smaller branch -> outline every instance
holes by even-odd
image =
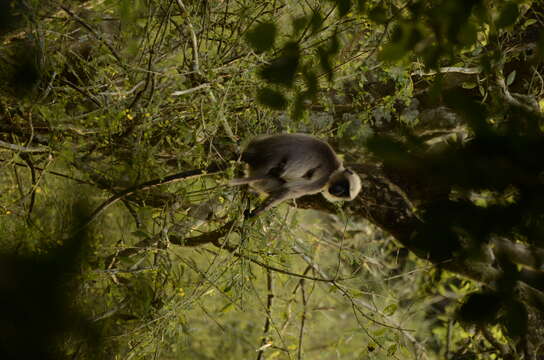
[[[102,92],[98,93],[101,95],[114,96],[126,96],[131,94],[137,90],[137,89],[143,85],[145,85],[145,81],[140,81],[131,89],[126,91],[106,92]]]
[[[267,317],[266,315],[265,323],[263,329],[263,337],[261,343],[261,345],[258,350],[257,360],[261,360],[264,353],[264,349],[268,348],[270,345],[267,341],[267,336],[269,332],[271,321],[271,311],[274,294],[273,293],[273,280],[270,269],[266,269],[267,287],[267,296],[266,311]]]
[[[146,190],[154,187],[179,181],[186,180],[195,177],[210,175],[222,171],[218,165],[212,165],[205,169],[201,169],[191,170],[179,173],[162,178],[154,179],[134,186],[126,189],[117,194],[114,195],[101,204],[90,216],[85,223],[81,226],[80,230],[84,228],[94,221],[103,211],[113,204],[127,196],[131,195],[138,191]]]
[[[521,108],[529,113],[534,115],[542,119],[542,114],[536,106],[538,105],[532,106],[519,100],[511,94],[507,86],[503,75],[501,70],[496,78],[496,84],[499,89],[497,92],[499,97],[509,105]],[[527,98],[529,97],[519,94],[513,94],[520,98]]]
[[[116,264],[119,258],[126,258],[130,257],[135,254],[137,254],[150,247],[156,245],[160,237],[160,233],[150,238],[146,238],[142,240],[133,246],[129,248],[124,248],[126,249],[116,251],[113,255],[108,256],[105,260],[105,265],[106,263],[105,269],[112,269]]]
[[[32,184],[30,192],[30,201],[27,214],[27,219],[30,219],[34,206],[35,202],[36,192],[37,183],[36,178],[36,172],[34,166],[30,157],[27,153],[23,153],[25,154],[21,154],[21,157],[29,167],[31,174],[31,184]]]
[[[96,272],[106,273],[110,274],[129,273],[135,273],[144,272],[150,270],[154,270],[157,268],[154,266],[145,266],[143,267],[139,267],[132,269],[117,269],[119,268],[114,269],[96,270]]]
[[[147,89],[149,85],[153,80],[155,75],[151,70],[153,61],[153,53],[152,49],[149,53],[146,76],[143,89],[137,92],[134,98],[128,107],[130,109],[132,109],[139,101],[144,93]],[[152,90],[153,92],[153,87]],[[131,128],[130,131],[132,130]]]
[[[221,248],[227,248],[230,252],[230,248],[223,245],[218,240],[230,232],[234,224],[235,220],[232,220],[227,223],[219,228],[215,230],[198,236],[187,238],[181,238],[177,236],[173,235],[169,235],[169,239],[170,243],[177,245],[190,247],[199,246],[206,244],[211,243]]]
[[[237,143],[238,141],[237,137],[234,134],[222,110],[223,102],[219,104],[213,93],[210,88],[209,90],[208,88],[208,93],[212,103],[218,105],[218,109],[217,114],[221,123],[222,124],[226,134],[233,142]]]
[[[306,319],[307,305],[307,299],[305,291],[305,286],[303,278],[301,281],[300,279],[300,287],[302,303],[303,310],[301,316],[301,323],[299,331],[298,346],[298,350],[297,359],[300,360],[302,359],[302,342],[305,324]]]
[[[182,0],[176,0],[177,3],[182,13],[182,15],[186,15],[186,20],[187,26],[191,35],[194,62],[193,69],[196,73],[200,73],[200,69],[198,48],[198,44],[196,34],[193,26],[189,19],[189,14]],[[220,108],[218,111],[218,116],[228,137],[230,138],[235,142],[237,142],[237,139],[233,132],[224,115]],[[183,95],[204,88],[209,87],[209,84],[205,83],[191,89],[184,90],[175,92],[171,95],[176,96]],[[213,104],[217,104],[218,103],[212,91],[208,89],[209,96]]]
[[[116,314],[116,313],[124,308],[125,308],[128,303],[129,302],[125,301],[127,299],[123,299],[123,301],[118,305],[111,309],[96,317],[91,320],[94,322],[96,322],[112,316]]]
[[[36,147],[32,147],[24,146],[13,144],[6,142],[0,140],[0,148],[3,148],[18,152],[27,153],[45,153],[50,152],[50,148]]]
[[[139,229],[142,227],[142,223],[140,218],[138,214],[134,208],[131,204],[127,199],[123,199],[122,201],[124,205],[127,209],[133,218],[135,222],[136,228]]]
[[[336,281],[342,281],[346,279],[342,278],[331,279],[314,277],[296,273],[271,266],[248,256],[236,252],[238,246],[231,246],[226,243],[221,243],[219,240],[231,231],[234,224],[235,220],[232,220],[215,230],[195,237],[181,239],[180,237],[173,235],[169,235],[169,239],[170,243],[182,246],[198,246],[210,243],[221,249],[224,249],[233,254],[233,256],[245,259],[268,270],[303,279],[316,281],[333,283]]]
[[[49,174],[61,177],[63,177],[81,184],[94,185],[93,183],[83,180],[72,177],[68,175],[48,170],[45,169],[40,167],[34,166],[34,169]],[[12,165],[13,165],[21,167],[27,167],[27,165],[26,164],[18,163],[12,163]],[[0,159],[0,162],[8,162],[8,160],[6,160]]]
[[[196,34],[192,25],[192,24],[189,19],[189,14],[182,0],[176,0],[177,3],[183,15],[187,16],[186,17],[186,22],[190,32],[191,36],[193,51],[194,64],[193,65],[193,70],[198,73],[200,72],[199,59],[198,50],[198,46]]]
[[[180,96],[188,94],[203,89],[210,87],[212,85],[209,83],[205,83],[203,84],[202,84],[192,88],[183,90],[173,92],[171,95],[172,96]]]
[[[62,78],[59,78],[59,81],[64,84],[70,87],[78,92],[91,101],[100,108],[102,108],[102,106],[98,100],[97,100],[87,92],[77,86],[69,81],[66,80]]]
[[[481,73],[482,69],[479,67],[442,67],[435,71],[433,71],[425,72],[421,70],[417,70],[410,75],[423,76],[430,76],[435,75],[441,73],[452,73],[473,74],[477,74]]]

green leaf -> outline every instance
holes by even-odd
[[[498,294],[490,292],[474,293],[468,295],[459,309],[457,314],[460,320],[469,323],[473,323],[486,324],[492,322],[495,318],[502,305],[502,299]]]
[[[524,304],[518,301],[513,301],[508,304],[506,313],[505,313],[503,321],[507,332],[509,336],[516,337],[521,337],[527,335],[528,319],[528,314],[526,308]]]
[[[318,79],[317,75],[310,69],[304,69],[303,73],[303,77],[305,81],[307,88],[307,92],[308,96],[312,97],[316,95],[317,95],[319,86]]]
[[[288,86],[292,86],[299,65],[300,51],[297,43],[291,42],[286,45],[283,50],[283,54],[274,60],[269,64],[262,67],[259,73],[261,78],[271,83]]]
[[[511,2],[506,3],[503,8],[496,22],[496,26],[499,28],[507,27],[513,25],[516,21],[519,15],[519,10],[518,6],[515,2],[509,1]]]
[[[392,43],[385,45],[378,55],[379,59],[384,61],[393,62],[399,60],[404,56],[406,52],[404,47],[402,44],[398,43]]]
[[[386,316],[390,316],[394,314],[397,311],[398,307],[396,304],[391,304],[387,306],[383,311]]]
[[[310,23],[312,31],[313,35],[314,34],[320,31],[322,28],[324,20],[320,12],[314,12],[311,19],[310,18]]]
[[[393,356],[397,351],[397,344],[393,344],[389,346],[387,350],[387,355],[389,356]]]
[[[387,14],[385,8],[382,6],[378,5],[369,11],[369,18],[376,23],[381,24],[385,24],[387,21]]]
[[[246,39],[249,44],[254,50],[255,52],[260,53],[268,50],[273,47],[275,40],[277,31],[275,23],[266,22],[257,25],[246,34]]]
[[[132,232],[132,235],[141,238],[146,239],[152,237],[147,232],[140,230],[136,230],[138,231]]]
[[[325,73],[329,76],[329,80],[332,75],[333,71],[333,69],[331,60],[332,54],[324,47],[322,46],[318,48],[318,55],[320,63],[320,65],[324,73]]]
[[[516,75],[516,70],[514,70],[508,75],[506,83],[508,87],[509,86],[514,82]]]
[[[338,10],[339,16],[343,17],[344,16],[350,11],[351,5],[351,1],[349,0],[336,0],[336,5]]]
[[[306,108],[304,102],[306,98],[303,94],[298,94],[294,102],[293,109],[292,107],[291,117],[296,120],[300,120],[303,119]]]
[[[286,109],[288,102],[284,95],[277,91],[270,88],[263,88],[258,90],[257,99],[259,103],[268,107],[272,109],[279,110]]]
[[[534,24],[538,22],[537,21],[536,19],[529,19],[527,20],[526,20],[522,26],[522,28],[524,28],[529,27],[529,26]]]
[[[367,7],[367,5],[366,0],[355,0],[356,11],[359,13],[361,13],[365,11]]]
[[[307,17],[303,16],[295,18],[292,22],[292,24],[294,31],[295,34],[299,34],[305,29],[308,22],[308,21]]]

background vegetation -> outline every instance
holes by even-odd
[[[540,103],[543,96],[544,8],[542,1],[416,0],[261,1],[257,0],[101,0],[79,1],[7,0],[0,3],[0,354],[3,359],[371,359],[544,359],[544,260],[543,117]],[[244,221],[243,210],[260,199],[240,189],[224,186],[242,167],[235,161],[244,142],[256,134],[306,131],[327,140],[363,178],[363,190],[355,201],[334,206],[316,194],[282,206],[258,218]]]

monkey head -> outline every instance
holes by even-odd
[[[327,185],[322,193],[325,198],[330,201],[348,201],[352,200],[357,196],[361,189],[361,181],[358,175],[348,168],[339,167],[331,176]]]

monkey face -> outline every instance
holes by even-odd
[[[327,200],[331,201],[352,200],[357,196],[361,188],[361,182],[359,176],[349,169],[342,168],[334,172],[323,194]]]
[[[334,196],[341,198],[349,198],[350,196],[350,190],[349,181],[346,179],[341,179],[335,183],[331,183],[328,189],[329,193]]]

